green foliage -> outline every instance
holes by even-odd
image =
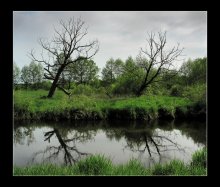
[[[96,90],[91,87],[92,86],[86,85],[81,84],[79,85],[74,88],[72,93],[75,95],[85,95],[89,96],[93,94],[94,94],[95,91]]]
[[[14,86],[18,84],[20,80],[20,75],[21,71],[20,73],[20,68],[17,66],[15,62],[13,64],[13,80]]]
[[[132,158],[129,162],[123,165],[120,165],[116,167],[114,171],[114,175],[124,175],[128,176],[138,175],[142,176],[140,175],[151,175],[151,173],[145,168],[144,167],[138,160],[133,159]]]
[[[140,79],[136,78],[138,77],[133,77],[128,75],[124,75],[119,78],[118,78],[116,83],[115,84],[114,88],[112,89],[112,93],[115,95],[134,95],[140,84]]]
[[[146,73],[143,67],[144,67],[150,64],[144,57],[133,59],[132,57],[128,57],[125,62],[119,59],[114,60],[113,58],[108,60],[105,67],[102,72],[103,79],[99,81],[97,73],[98,68],[93,60],[82,60],[79,62],[69,65],[61,75],[63,82],[63,87],[68,90],[73,90],[72,94],[80,95],[81,94],[89,96],[98,96],[104,98],[132,96],[136,94],[142,83]],[[146,89],[141,93],[148,96],[166,96],[183,97],[188,99],[195,103],[198,103],[202,105],[206,105],[206,65],[207,57],[203,58],[199,58],[194,60],[189,60],[183,64],[180,69],[180,73],[173,77],[173,71],[163,72],[154,80],[159,81],[148,85]],[[22,75],[21,77],[25,85],[17,85],[15,89],[20,89],[24,88],[29,89],[39,89],[50,90],[51,82],[39,82],[31,84],[33,75],[31,73],[30,69],[36,69],[38,65],[33,62],[28,66],[24,66],[22,69]],[[151,76],[155,73],[156,69],[152,68],[149,76]],[[14,75],[19,72],[16,69],[16,65],[14,65]],[[77,85],[80,83],[85,83],[82,85]],[[42,69],[39,66],[38,69]]]
[[[173,85],[170,90],[170,95],[172,96],[176,96],[181,97],[183,94],[183,87],[179,85]]]
[[[116,79],[121,73],[122,68],[123,64],[123,61],[121,59],[117,59],[115,60],[112,58],[110,58],[106,63],[106,64],[102,71],[102,79],[106,86],[107,85],[108,85],[114,82]]]
[[[122,66],[122,70],[120,75],[117,79],[115,83],[114,89],[112,91],[113,94],[116,95],[134,95],[140,86],[141,85],[141,81],[144,75],[143,71],[140,69],[132,58],[133,57],[128,57],[128,59],[124,62],[126,63]]]
[[[95,78],[90,81],[89,80],[89,85],[96,89],[102,88],[101,87],[101,80],[96,77]]]
[[[181,161],[177,160],[174,160],[169,163],[164,165],[157,164],[152,170],[152,174],[155,175],[188,175],[190,174],[189,171],[188,167]]]
[[[206,103],[206,84],[198,84],[194,85],[185,87],[185,89],[183,91],[182,96],[191,100],[195,102],[200,101],[204,101],[202,102]]]
[[[149,119],[157,118],[159,109],[164,109],[169,115],[173,116],[177,107],[184,107],[189,106],[193,103],[187,99],[177,97],[161,96],[145,96],[129,98],[120,98],[108,99],[100,97],[100,95],[95,96],[95,95],[89,97],[85,95],[82,95],[83,93],[92,95],[93,91],[90,86],[79,85],[83,90],[78,89],[80,95],[76,95],[76,91],[70,99],[59,90],[55,93],[54,98],[50,99],[41,98],[47,95],[47,90],[41,90],[34,91],[30,90],[28,91],[20,90],[15,90],[14,95],[14,111],[15,119],[25,117],[35,120],[41,119],[52,120],[59,120],[59,118],[66,119],[111,119],[111,117],[131,119],[143,119],[147,120]],[[21,115],[22,112],[26,115]]]
[[[42,82],[38,84],[38,89],[40,89],[47,90],[47,92],[50,88],[52,83],[49,81],[42,81]]]
[[[182,72],[182,77],[185,83],[188,84],[193,85],[191,84],[205,83],[206,81],[206,76],[207,62],[207,58],[205,57],[203,58],[198,58],[194,60],[189,59],[187,62],[183,63],[183,64],[180,69],[181,74]]]
[[[84,160],[82,160],[77,163],[77,168],[80,174],[85,175],[101,175],[109,172],[113,166],[111,160],[110,160],[106,158],[102,155],[96,155],[98,156],[93,156],[89,157]]]
[[[36,62],[32,61],[29,66],[29,69],[31,80],[30,84],[31,83],[38,83],[42,82],[43,76],[43,66],[39,63],[37,64]]]
[[[31,75],[30,74],[29,67],[28,66],[24,66],[21,70],[21,81],[25,84],[27,85],[30,84],[31,80]]]
[[[204,148],[201,150],[196,152],[192,155],[192,159],[191,166],[194,167],[201,167],[206,168],[207,162],[207,152],[206,148]]]
[[[143,93],[146,95],[151,96],[149,95],[153,96],[157,95],[158,96],[170,96],[168,90],[162,85],[158,83],[153,83],[155,84],[152,84],[147,87],[147,90]]]
[[[21,80],[26,86],[26,88],[31,85],[31,88],[38,89],[41,82],[42,82],[43,76],[43,66],[39,63],[37,64],[36,62],[32,61],[27,67],[27,65],[22,68],[21,73]]]
[[[206,168],[198,166],[194,167],[188,166],[190,165],[186,165],[181,161],[178,160],[174,160],[169,163],[164,165],[157,164],[152,170],[152,175],[166,175],[183,176],[198,175],[198,176],[202,175],[206,175],[207,173]]]
[[[76,83],[82,84],[83,83],[89,84],[95,80],[97,78],[99,69],[95,62],[92,60],[87,60],[83,59],[83,60],[78,61],[75,63],[70,64],[66,67],[65,71],[68,72],[65,79],[67,79]]]
[[[80,161],[72,166],[57,166],[49,164],[41,165],[37,165],[25,167],[20,167],[14,166],[14,175],[130,175],[134,176],[136,175],[140,176],[153,175],[207,175],[206,168],[203,164],[203,159],[196,159],[196,164],[192,165],[188,165],[183,163],[183,162],[178,160],[174,160],[164,165],[158,164],[150,168],[145,168],[138,160],[132,159],[128,163],[119,165],[114,165],[110,159],[106,158],[102,155],[92,155]],[[199,153],[196,152],[195,155],[201,154],[199,150]]]

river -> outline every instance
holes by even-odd
[[[133,158],[138,160],[146,167],[150,167],[157,163],[166,163],[173,159],[178,159],[188,163],[190,162],[192,154],[206,145],[206,128],[205,123],[198,122],[174,121],[155,121],[151,122],[137,121],[86,121],[82,122],[70,122],[48,123],[34,123],[26,122],[14,124],[13,141],[13,163],[17,166],[25,166],[40,163],[51,163],[61,165],[71,165],[78,162],[81,159],[89,155],[98,154],[104,155],[112,160],[116,164],[121,164],[126,162]]]

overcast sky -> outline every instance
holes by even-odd
[[[100,68],[103,68],[107,60],[112,57],[115,59],[120,58],[125,61],[128,56],[137,57],[141,47],[145,48],[146,44],[147,32],[167,31],[167,49],[180,43],[180,47],[184,47],[183,55],[186,60],[189,58],[195,58],[207,56],[207,12],[203,11],[122,11],[50,11],[13,11],[13,59],[20,68],[30,63],[30,58],[26,55],[33,49],[39,53],[42,51],[38,42],[38,38],[43,37],[50,38],[54,33],[54,26],[57,27],[60,19],[66,20],[72,17],[78,18],[80,15],[88,28],[88,40],[98,39],[100,48],[99,51],[93,59]],[[180,60],[179,64],[178,66],[182,65]]]

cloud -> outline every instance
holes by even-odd
[[[185,59],[207,56],[207,12],[201,11],[118,11],[67,11],[63,12],[57,11],[22,11],[15,11],[13,14],[13,48],[14,54],[13,58],[20,67],[31,62],[30,61],[26,54],[34,47],[38,52],[42,50],[36,41],[41,37],[51,38],[54,33],[54,26],[57,27],[60,19],[66,20],[71,17],[81,17],[85,22],[86,26],[88,26],[88,40],[98,39],[100,44],[100,50],[94,58],[95,61],[100,68],[104,67],[105,63],[110,57],[126,59],[130,55],[134,57],[138,54],[140,48],[146,45],[147,32],[153,31],[154,32],[167,30],[167,46],[171,47],[179,42],[181,46],[185,48],[184,53],[186,55]]]

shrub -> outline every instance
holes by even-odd
[[[39,88],[45,90],[49,90],[51,86],[51,82],[49,81],[44,81],[40,83],[39,84]]]
[[[94,90],[91,86],[87,85],[83,85],[81,84],[77,86],[73,89],[73,94],[75,94],[80,95],[80,94],[89,96],[93,94],[94,92]]]
[[[189,86],[188,86],[184,88],[182,96],[191,100],[195,102],[199,102],[206,103],[206,84],[195,84],[197,85]]]
[[[174,85],[171,87],[170,94],[172,96],[181,96],[183,91],[183,87],[182,87],[179,85]]]

